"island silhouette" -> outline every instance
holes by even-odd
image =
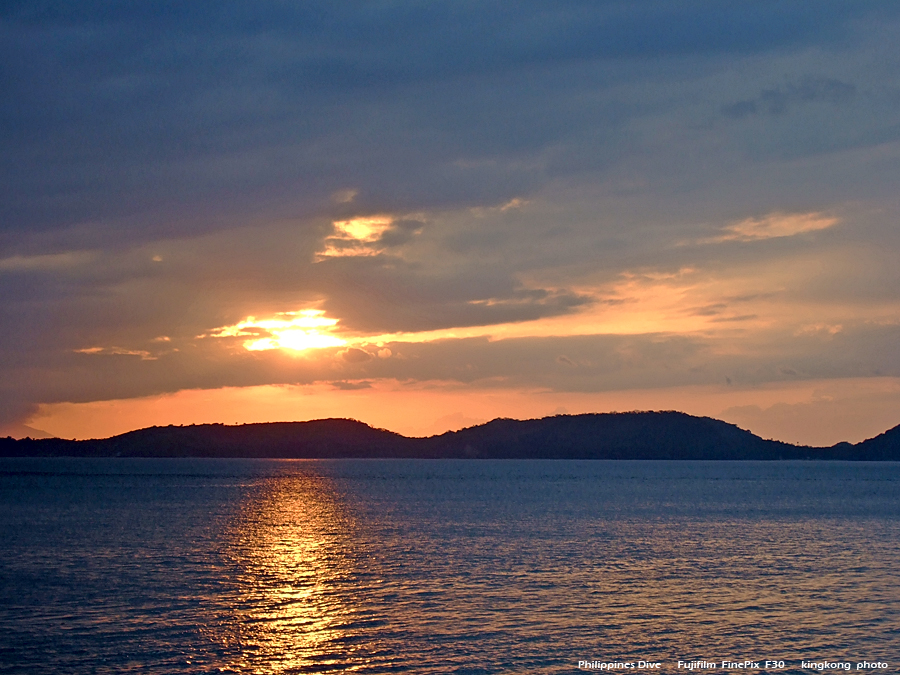
[[[762,438],[735,425],[708,417],[700,417],[673,411],[562,415],[526,420],[499,418],[487,423],[426,438],[407,437],[351,419],[326,419],[302,422],[282,422],[235,425],[213,424],[154,426],[103,439],[81,440],[0,438],[0,457],[177,457],[288,458],[577,459],[712,460],[837,460],[900,461],[900,425],[856,445],[844,442],[828,447],[803,446]]]

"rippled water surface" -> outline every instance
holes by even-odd
[[[680,672],[677,660],[715,663],[751,660],[771,672],[819,672],[809,663],[888,663],[872,672],[900,673],[900,464],[703,462],[126,460],[0,459],[0,673],[329,673],[579,673],[579,661],[660,662],[662,667],[639,672]],[[785,662],[783,668],[762,665],[766,659]]]

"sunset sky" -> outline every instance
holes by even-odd
[[[724,419],[768,438],[812,444],[862,440],[900,422],[900,2],[648,0],[523,2],[84,2],[7,1],[0,10],[0,144],[0,433],[101,437],[155,424],[228,423],[350,417],[407,434],[426,435],[503,417],[670,408]]]

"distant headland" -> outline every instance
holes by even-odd
[[[529,420],[497,419],[481,425],[426,438],[411,438],[349,419],[327,419],[303,422],[260,423],[229,426],[221,424],[151,427],[104,439],[85,440],[0,438],[0,457],[167,457],[294,458],[405,458],[726,460],[845,460],[900,461],[900,426],[857,444],[840,443],[830,447],[800,446],[762,438],[723,421],[673,411],[562,415]]]

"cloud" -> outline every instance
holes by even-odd
[[[359,216],[347,220],[333,221],[334,233],[324,239],[324,248],[317,253],[317,259],[321,261],[333,257],[376,256],[388,249],[408,244],[425,225],[422,221],[410,218],[398,218],[388,215],[375,215],[373,216]]]
[[[362,349],[352,347],[341,351],[337,355],[344,360],[350,363],[361,363],[372,360],[374,358],[372,354]]]
[[[393,217],[381,215],[379,216],[359,217],[333,223],[335,231],[333,235],[324,239],[325,249],[317,254],[322,258],[348,256],[366,256],[377,255],[381,249],[373,245],[380,240],[384,232],[390,228],[393,222]]]
[[[826,102],[832,104],[840,104],[850,101],[857,93],[857,86],[833,78],[811,77],[807,76],[798,82],[772,88],[763,89],[757,97],[738,101],[722,106],[721,111],[726,118],[741,119],[755,114],[781,115],[787,113],[793,106],[816,102]]]
[[[222,228],[271,210],[308,215],[345,203],[408,207],[505,202],[550,181],[544,167],[552,154],[553,173],[576,171],[579,149],[602,165],[621,151],[622,133],[637,133],[628,124],[668,105],[668,93],[647,98],[662,77],[686,84],[696,79],[697,63],[857,43],[868,22],[884,26],[899,13],[891,3],[769,2],[711,9],[703,2],[645,2],[638,13],[627,3],[570,3],[511,12],[499,2],[419,5],[403,2],[360,10],[323,3],[244,5],[234,2],[195,4],[188,10],[150,10],[129,6],[111,11],[105,3],[87,2],[71,11],[45,3],[11,8],[0,17],[4,62],[10,66],[6,102],[0,109],[4,130],[0,221],[5,229],[53,230],[81,224],[116,223],[134,238],[161,232]],[[837,78],[803,80],[778,92],[799,99],[835,97]]]
[[[126,356],[137,356],[144,360],[154,360],[159,357],[151,355],[150,351],[127,349],[119,347],[92,347],[90,348],[76,349],[74,353],[93,355],[99,355],[104,354]]]
[[[88,252],[66,252],[62,253],[29,256],[17,255],[0,259],[0,274],[7,273],[18,273],[62,270],[79,266],[89,263],[92,257]]]
[[[752,241],[776,238],[790,237],[800,234],[822,230],[830,228],[839,223],[839,218],[821,213],[813,212],[796,214],[772,213],[760,218],[748,218],[725,227],[720,235],[700,240],[700,243],[718,243],[730,241]]]
[[[889,319],[898,278],[886,274],[893,259],[887,250],[874,258],[841,240],[829,256],[815,248],[786,266],[783,252],[736,253],[675,271],[653,268],[624,273],[632,264],[669,260],[673,251],[662,239],[649,246],[637,240],[604,256],[574,241],[565,261],[603,260],[600,284],[569,291],[520,287],[502,258],[486,266],[479,256],[425,258],[431,265],[382,256],[313,262],[314,245],[307,245],[308,263],[298,266],[291,249],[271,243],[254,249],[259,233],[246,239],[207,237],[177,243],[165,257],[170,268],[159,273],[139,249],[125,256],[99,256],[79,277],[58,269],[41,271],[17,304],[3,304],[11,325],[26,325],[30,332],[8,334],[0,399],[40,402],[123,398],[195,388],[392,379],[415,382],[495,383],[560,391],[588,391],[720,383],[727,375],[738,385],[820,377],[853,377],[894,373],[892,323],[866,323],[877,303],[888,302],[878,314]],[[271,338],[309,303],[295,299],[310,292],[322,308],[315,315],[341,328],[340,339],[365,340],[376,331],[447,329],[442,340],[422,343],[383,338],[383,345],[354,343],[352,349],[246,351],[242,342]],[[248,323],[246,309],[273,303],[276,310]],[[480,338],[452,339],[453,331],[483,325]],[[515,268],[527,257],[508,245],[501,250]],[[517,326],[518,339],[487,338],[503,327]],[[244,323],[231,337],[196,338]],[[543,250],[550,258],[532,258],[538,271],[559,253]],[[533,256],[532,234],[515,243]],[[36,317],[27,312],[50,305],[59,309]],[[693,256],[703,248],[680,247],[679,255]],[[557,327],[541,323],[555,317],[571,322]],[[843,302],[861,314],[849,320]],[[276,227],[274,242],[284,242],[283,232]],[[608,334],[577,336],[578,330]],[[709,326],[725,319],[718,333]],[[232,318],[223,322],[223,307]],[[540,330],[545,337],[526,337]],[[233,247],[238,254],[222,258]],[[570,281],[574,272],[562,267]]]
[[[321,306],[332,316],[344,317],[348,328],[368,334],[421,331],[532,320],[570,313],[592,302],[591,296],[566,289],[530,288],[517,281],[512,271],[500,267],[486,268],[464,261],[456,268],[437,261],[429,266],[392,257],[370,256],[356,258],[336,257],[317,263],[313,283],[327,298]]]
[[[367,381],[359,381],[355,382],[345,381],[335,381],[330,384],[336,389],[342,391],[355,391],[368,389],[372,389],[372,383]]]
[[[392,221],[390,227],[381,232],[378,242],[386,247],[394,247],[401,246],[408,243],[425,227],[425,223],[420,220],[409,218]]]
[[[350,188],[338,190],[332,193],[331,197],[334,202],[340,204],[345,204],[353,202],[353,201],[359,193],[358,189]]]

